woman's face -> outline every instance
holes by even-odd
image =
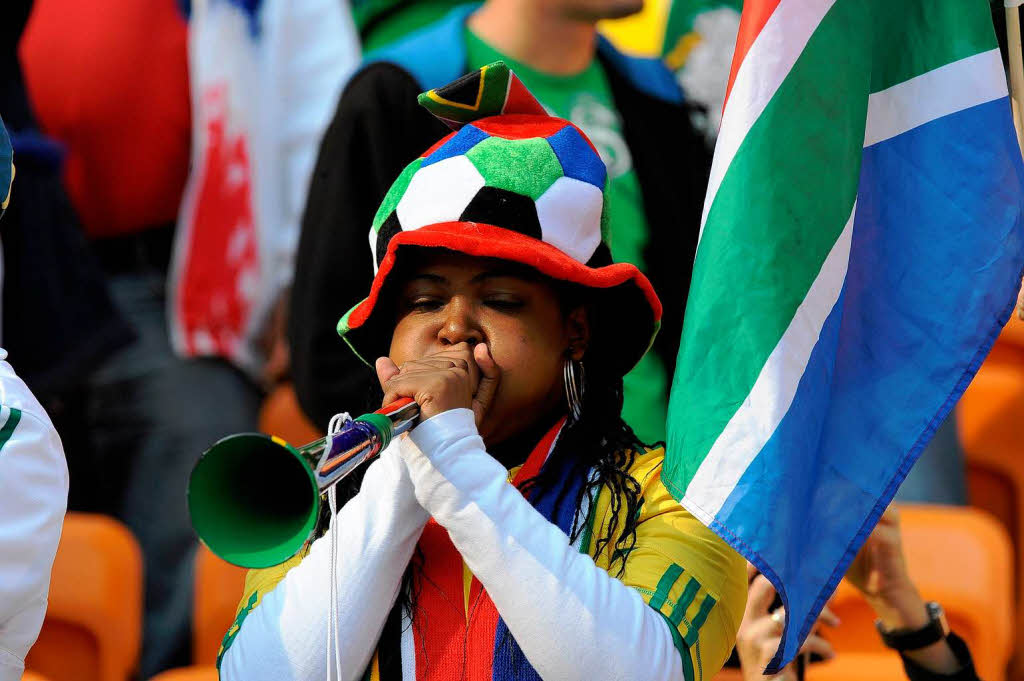
[[[425,251],[396,290],[397,314],[389,355],[398,367],[408,361],[447,350],[459,343],[485,343],[502,374],[496,395],[478,430],[486,442],[492,446],[535,425],[537,421],[563,409],[562,369],[566,356],[582,357],[587,339],[586,317],[582,308],[565,313],[554,288],[540,275],[506,261],[474,257],[443,250]]]

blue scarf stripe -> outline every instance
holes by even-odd
[[[527,659],[501,616],[496,626],[492,672],[492,681],[543,681]],[[558,526],[568,537],[571,533],[576,512],[576,500],[585,481],[585,477],[571,474],[573,466],[563,466],[562,478],[558,485],[534,503],[534,507],[546,518]],[[560,497],[561,501],[555,506]]]

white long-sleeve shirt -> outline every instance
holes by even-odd
[[[7,352],[0,348],[0,681],[19,681],[24,670],[24,658],[38,636],[45,615],[51,570],[60,536],[68,495],[68,473],[61,441],[45,411],[6,360]]]
[[[543,678],[556,680],[631,679],[675,681],[700,677],[700,649],[697,634],[712,610],[714,622],[703,630],[719,638],[705,664],[717,671],[729,651],[742,608],[745,583],[742,562],[707,530],[693,541],[726,557],[708,562],[724,568],[718,578],[741,597],[728,599],[725,611],[713,609],[722,596],[696,599],[696,580],[684,590],[684,578],[658,598],[651,583],[646,595],[616,578],[571,544],[566,535],[542,515],[508,481],[508,472],[486,452],[470,410],[458,409],[433,417],[396,442],[369,469],[360,492],[341,510],[334,522],[340,534],[337,583],[339,635],[343,679],[358,679],[370,661],[397,594],[402,575],[428,516],[443,526],[474,576],[480,580],[528,660]],[[253,571],[238,628],[221,661],[223,681],[330,678],[326,639],[329,605],[329,536],[315,541],[310,553],[281,577],[283,570]],[[684,621],[693,651],[679,649],[685,637],[672,632]],[[657,540],[674,540],[672,528],[661,523]],[[653,550],[637,541],[638,553]],[[717,575],[700,574],[703,583]],[[699,623],[694,614],[706,609]]]

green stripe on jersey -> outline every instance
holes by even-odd
[[[684,616],[686,611],[692,603],[700,587],[699,583],[695,578],[691,577],[680,598],[672,610],[669,616],[669,620],[671,621],[678,627]]]
[[[684,640],[690,646],[695,645],[700,630],[717,601],[708,593],[702,602],[699,610],[693,621],[690,625]]]
[[[239,612],[232,625],[226,633],[222,641],[221,648],[216,660],[216,666],[219,671],[224,656],[232,644],[236,637],[247,616],[255,607],[259,596],[257,592],[253,592],[246,604]]]
[[[681,657],[685,681],[697,681],[694,672],[692,658],[689,648],[678,630],[659,609],[658,613],[664,618],[673,638],[673,643]]]
[[[14,408],[9,408],[9,414],[7,419],[0,431],[0,451],[3,447],[7,443],[13,434],[15,429],[20,421],[22,413],[21,410]]]
[[[660,579],[657,585],[655,592],[649,602],[650,607],[660,611],[667,598],[670,591],[684,570],[678,565],[672,563]]]

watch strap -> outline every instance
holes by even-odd
[[[930,602],[926,604],[930,621],[924,626],[915,630],[902,630],[886,631],[880,622],[876,622],[876,627],[884,643],[887,647],[900,652],[917,650],[933,644],[942,640],[947,636],[948,630],[942,608],[938,603]]]

